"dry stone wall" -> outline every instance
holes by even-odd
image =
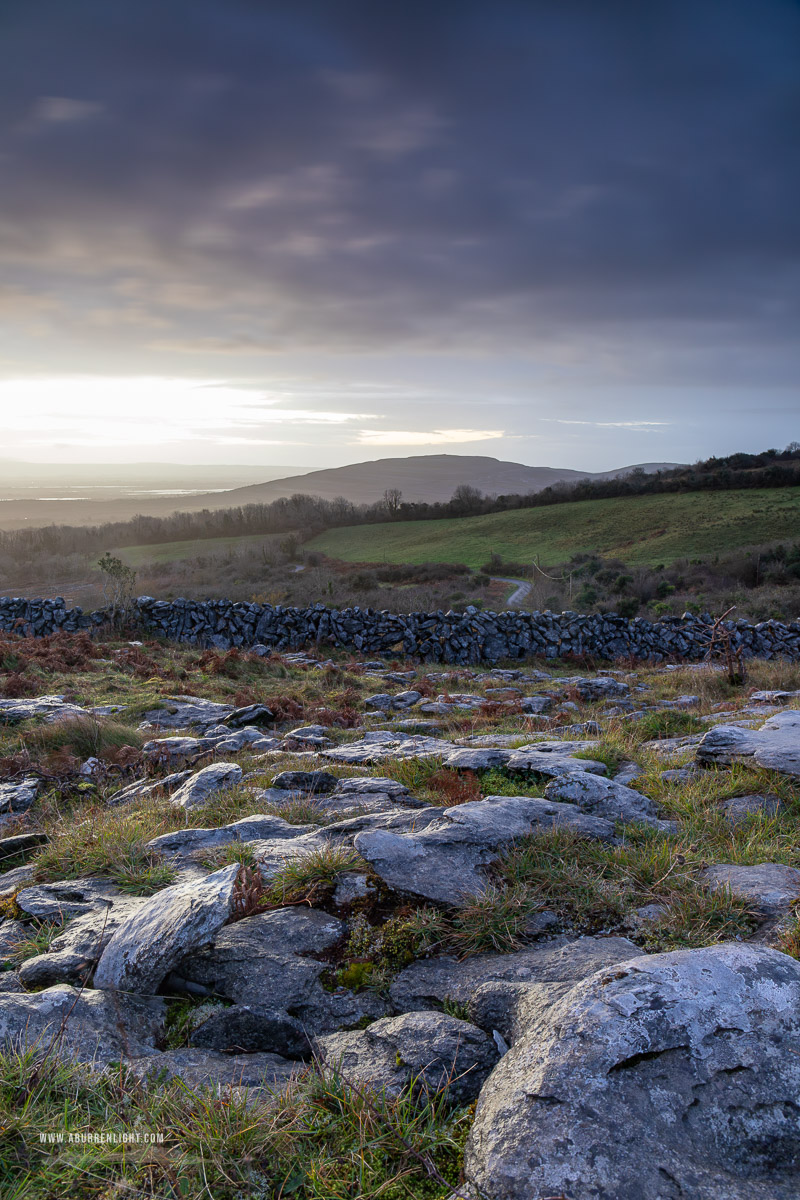
[[[362,655],[408,656],[446,663],[475,663],[540,656],[546,658],[586,654],[610,660],[631,656],[641,660],[702,659],[708,648],[708,614],[665,618],[656,622],[616,615],[510,611],[497,613],[468,608],[464,613],[438,612],[400,614],[359,608],[332,610],[320,604],[305,609],[227,601],[161,600],[140,596],[126,613],[131,626],[145,634],[196,645],[220,648],[261,646],[276,650],[299,649],[315,644],[347,647]],[[0,628],[38,637],[55,632],[98,629],[110,619],[107,609],[84,613],[80,607],[67,608],[63,599],[32,599],[0,597]],[[747,657],[800,659],[800,624],[772,620],[756,624],[741,620],[726,623],[734,644]]]

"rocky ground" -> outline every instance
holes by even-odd
[[[4,1197],[410,1197],[601,1200],[779,1200],[800,1195],[800,666],[754,662],[738,686],[717,666],[545,663],[458,670],[302,653],[221,652],[66,635],[3,641],[0,733],[0,1191]]]

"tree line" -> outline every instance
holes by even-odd
[[[405,502],[399,489],[388,488],[381,500],[371,505],[357,505],[342,497],[331,500],[300,493],[264,504],[252,504],[225,509],[174,513],[166,517],[137,516],[124,522],[110,522],[95,526],[56,526],[0,532],[0,552],[19,563],[43,556],[86,555],[116,547],[234,536],[296,534],[302,541],[330,527],[402,520],[425,520],[470,516],[594,499],[633,497],[659,493],[800,486],[800,442],[793,442],[782,451],[772,449],[756,454],[739,453],[702,460],[692,465],[646,474],[641,468],[621,478],[557,484],[535,493],[486,496],[468,484],[459,485],[448,502]]]

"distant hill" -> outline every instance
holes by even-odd
[[[631,473],[636,465],[596,474],[561,468],[533,467],[484,456],[445,454],[382,459],[227,488],[220,468],[172,468],[165,463],[161,477],[164,489],[174,489],[170,495],[124,495],[125,488],[97,490],[87,478],[76,496],[74,489],[81,472],[60,481],[58,494],[42,494],[39,487],[24,489],[6,471],[6,491],[0,493],[0,529],[34,528],[55,524],[82,526],[129,520],[137,515],[165,517],[176,511],[193,512],[267,503],[299,492],[331,500],[343,497],[358,505],[378,502],[389,487],[401,490],[404,501],[446,502],[460,484],[471,484],[486,495],[529,494],[561,482],[572,483],[585,479],[601,480]],[[118,468],[115,483],[127,483],[126,472],[132,477],[145,474],[141,464]],[[669,463],[638,464],[647,473],[680,465]],[[158,472],[148,463],[147,478],[139,483],[152,489]],[[255,467],[240,468],[245,480],[252,479]],[[204,484],[208,491],[180,494]],[[264,467],[265,476],[275,475],[275,467]],[[102,468],[86,469],[98,473]]]
[[[640,468],[648,473],[679,466],[672,463],[645,463],[597,473],[584,472],[565,468],[535,467],[485,456],[444,454],[382,459],[317,471],[239,488],[225,493],[224,504],[228,506],[267,502],[299,492],[332,500],[342,496],[356,504],[370,504],[380,500],[387,488],[398,488],[402,493],[403,499],[410,502],[439,502],[449,500],[458,485],[469,484],[486,495],[523,494],[537,492],[561,482],[571,483],[588,478],[598,480],[619,477]],[[214,506],[221,507],[218,495]],[[193,501],[200,501],[203,497],[192,497]]]

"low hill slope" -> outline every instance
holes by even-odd
[[[730,550],[784,540],[795,541],[800,535],[800,488],[653,495],[578,502],[457,519],[388,523],[329,530],[308,543],[306,547],[349,562],[461,562],[477,569],[495,552],[510,560],[527,562],[537,557],[542,567],[560,562],[577,553],[593,553],[643,565],[667,564],[679,558],[707,558]]]
[[[14,498],[13,492],[0,505],[0,530],[41,527],[60,523],[82,526],[129,520],[138,515],[165,517],[178,510],[188,512],[225,509],[252,504],[265,504],[299,493],[334,500],[343,497],[356,504],[371,504],[381,500],[387,488],[399,489],[407,502],[445,502],[460,484],[469,484],[488,495],[527,494],[561,482],[572,483],[588,478],[600,480],[629,474],[638,468],[633,465],[595,474],[563,468],[535,467],[488,457],[450,454],[380,459],[265,481],[236,488],[183,495],[135,496],[100,500],[68,495],[37,499]],[[673,463],[638,464],[647,474],[679,465]],[[168,469],[162,477],[173,487]],[[207,487],[217,482],[212,471]],[[275,467],[263,469],[273,474]]]
[[[398,488],[407,502],[441,502],[449,500],[458,485],[469,484],[487,495],[528,494],[562,482],[573,483],[586,478],[604,479],[632,473],[637,466],[628,466],[605,472],[593,473],[563,468],[535,467],[485,456],[443,454],[387,458],[318,471],[240,488],[226,493],[226,505],[263,503],[299,492],[332,500],[342,496],[356,504],[371,504],[381,499],[387,488]],[[670,468],[678,464],[647,463],[638,466],[648,473]]]

